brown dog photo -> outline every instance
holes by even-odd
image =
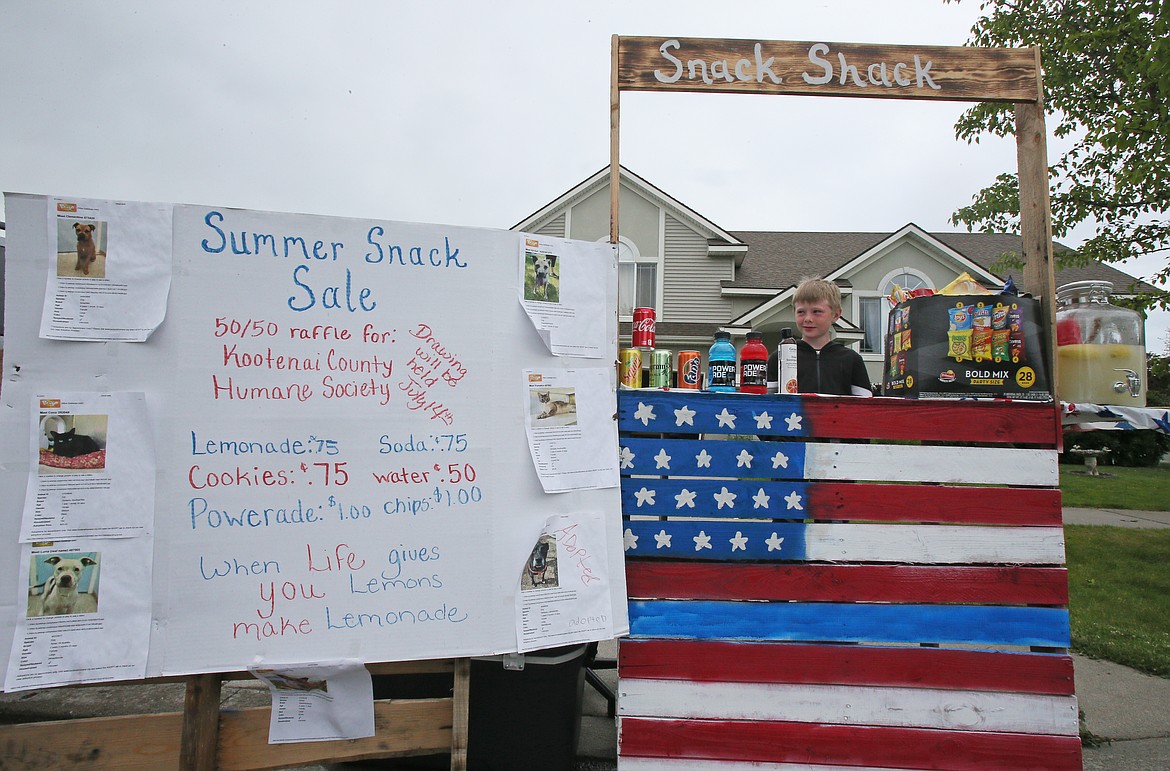
[[[98,221],[80,221],[58,220],[57,276],[61,277],[96,278],[104,278],[106,274],[106,223]]]

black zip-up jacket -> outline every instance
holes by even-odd
[[[864,362],[858,353],[835,340],[829,342],[820,350],[815,349],[803,340],[797,340],[797,379],[799,392],[840,395],[871,396],[873,391]],[[768,382],[778,382],[778,354],[774,350],[768,360]]]

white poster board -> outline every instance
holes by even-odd
[[[612,367],[616,342],[616,259],[609,245],[571,242],[573,254],[599,267],[590,274],[610,311],[596,318],[609,343],[605,358],[555,357],[520,303],[524,234],[509,231],[286,214],[190,205],[174,205],[172,254],[157,256],[173,266],[164,320],[144,342],[83,342],[38,336],[46,295],[51,197],[8,194],[5,374],[0,419],[0,524],[0,655],[9,656],[17,620],[26,612],[29,577],[18,575],[22,545],[17,541],[29,477],[37,462],[29,453],[33,396],[58,392],[142,392],[152,424],[154,458],[143,457],[142,473],[154,473],[154,538],[142,538],[144,560],[152,561],[150,638],[147,675],[239,670],[257,661],[394,661],[517,651],[516,597],[527,560],[550,515],[601,516],[604,521],[613,634],[628,632],[618,487],[545,494],[528,448],[524,371]],[[119,256],[112,247],[102,260],[107,273],[116,272]],[[131,453],[110,434],[108,453]],[[616,460],[617,428],[609,425]],[[612,388],[602,403],[616,406]]]

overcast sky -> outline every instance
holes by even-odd
[[[609,162],[610,39],[612,34],[935,45],[963,45],[979,12],[977,0],[945,5],[941,0],[843,0],[797,3],[768,0],[579,0],[571,4],[531,0],[391,2],[165,2],[41,3],[4,1],[0,24],[0,191],[201,204],[355,217],[509,228]],[[948,217],[1000,172],[1015,170],[1015,142],[987,139],[974,146],[955,140],[953,124],[966,105],[888,100],[623,92],[621,106],[621,163],[727,230],[894,231],[910,221],[930,231],[955,231]],[[1147,326],[1148,348],[1163,349],[1170,314],[1161,314]],[[1138,264],[1127,270],[1145,278],[1153,267]],[[1085,236],[1074,234],[1064,242],[1075,248]]]

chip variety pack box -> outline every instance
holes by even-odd
[[[1039,300],[1011,295],[987,295],[940,295],[912,298],[897,305],[890,311],[883,382],[885,395],[927,398],[995,397],[1047,402],[1052,396],[1046,362]]]

